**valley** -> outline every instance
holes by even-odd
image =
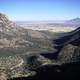
[[[43,70],[46,66],[50,68],[51,65],[53,69],[52,68],[53,72],[63,71],[61,70],[63,69],[58,69],[57,67],[61,68],[64,64],[68,64],[73,62],[77,62],[80,61],[80,27],[77,26],[78,25],[77,23],[75,27],[75,24],[62,23],[44,22],[30,22],[32,23],[24,22],[13,22],[8,19],[5,14],[0,13],[0,78],[2,77],[8,79],[12,79],[22,77],[26,77],[26,78],[30,77],[35,76],[39,73],[38,69],[41,69],[42,72],[41,73],[45,70]],[[75,18],[74,20],[76,20]]]

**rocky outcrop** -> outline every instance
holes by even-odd
[[[62,63],[68,63],[80,61],[80,47],[72,45],[73,44],[69,44],[65,46],[64,46],[60,52],[58,56],[58,60]]]
[[[75,30],[71,32],[69,33],[71,34],[66,35],[68,36],[63,37],[60,39],[62,42],[62,43],[59,42],[59,40],[56,40],[60,43],[59,46],[61,46],[62,47],[60,52],[57,54],[59,54],[58,57],[61,61],[62,62],[66,63],[66,62],[70,63],[68,62],[75,62],[80,61],[80,27]]]

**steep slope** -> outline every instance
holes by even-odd
[[[79,37],[80,33],[80,27],[78,28],[77,29],[73,31],[68,33],[67,36],[64,36],[58,39],[54,40],[55,44],[57,44],[61,46],[62,44],[62,46],[66,44],[71,43],[77,45],[80,44],[79,41],[80,43],[80,35]],[[78,43],[79,44],[77,44],[77,43]]]
[[[69,45],[64,46],[60,52],[58,58],[58,60],[62,63],[68,63],[80,61],[80,46],[76,46],[71,44],[67,44]]]
[[[39,31],[35,30],[25,29],[21,27],[10,21],[9,20],[4,14],[0,13],[0,73],[1,73],[0,77],[4,76],[5,77],[4,75],[6,75],[8,79],[11,77],[16,77],[16,76],[18,77],[22,75],[24,76],[25,75],[31,73],[31,71],[29,71],[29,68],[36,68],[36,67],[41,65],[42,64],[46,61],[47,63],[47,59],[42,56],[39,55],[40,52],[44,52],[53,51],[53,46],[51,41],[47,34],[45,34]],[[32,63],[31,63],[27,61],[32,60]],[[30,55],[33,54],[33,56]],[[30,67],[27,66],[30,65]],[[24,68],[27,67],[27,69]],[[34,60],[31,59],[33,58]],[[27,62],[28,64],[25,63]],[[8,75],[9,73],[9,77]],[[27,58],[29,59],[26,59]],[[24,60],[25,59],[27,60]]]
[[[55,40],[56,43],[57,41],[57,47],[58,45],[60,49],[61,46],[61,49],[58,54],[59,54],[58,57],[59,61],[62,63],[68,63],[80,61],[80,27],[75,30],[71,32],[66,36],[59,39],[60,40]]]
[[[11,55],[23,53],[24,55],[26,52],[30,52],[35,51],[33,52],[37,51],[36,52],[52,51],[53,49],[52,43],[51,42],[49,38],[46,36],[49,36],[41,32],[35,30],[25,29],[21,27],[10,21],[9,20],[6,16],[5,14],[0,13],[0,51],[1,55],[0,56],[4,55],[4,54],[8,55],[8,54],[10,55],[11,53]]]

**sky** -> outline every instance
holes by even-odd
[[[22,20],[20,21],[34,21],[41,20],[39,21],[44,20],[65,20],[72,19],[78,17],[80,17],[80,0],[0,0],[0,12],[6,14],[8,16],[10,20],[14,20],[18,21]]]

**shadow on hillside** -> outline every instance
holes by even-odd
[[[10,79],[13,80],[74,80],[72,79],[76,80],[80,79],[80,62],[75,62],[77,63],[64,64],[61,66],[48,65],[40,67],[37,69],[36,68],[37,75],[31,77],[23,78],[25,77]]]
[[[68,63],[60,65],[61,66],[55,65],[46,65],[39,67],[33,71],[36,71],[38,73],[34,76],[25,78],[20,77],[22,78],[15,78],[10,80],[80,80],[80,62],[70,62],[72,63]],[[78,31],[77,29],[72,32],[71,32],[69,36],[66,36],[56,40],[54,40],[55,44],[56,44],[58,45],[53,47],[57,49],[57,52],[53,53],[41,53],[41,55],[47,58],[52,59],[56,59],[59,53],[64,46],[65,43],[70,44],[76,45],[79,46],[80,44],[80,27]]]

